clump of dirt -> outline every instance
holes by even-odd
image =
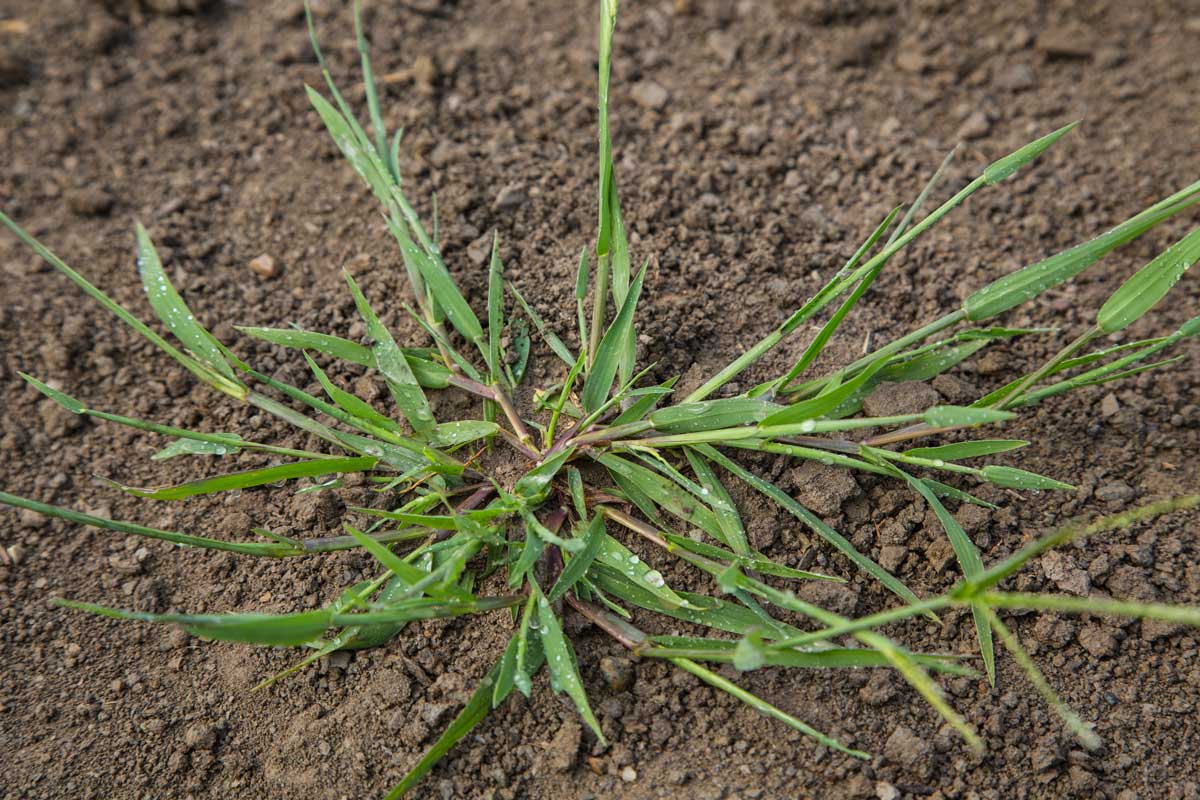
[[[823,363],[831,366],[936,315],[991,278],[1110,227],[1200,173],[1192,137],[1200,78],[1196,9],[1182,2],[1059,4],[921,0],[728,2],[662,0],[623,7],[613,73],[617,172],[636,257],[652,256],[639,339],[642,360],[692,386],[771,329],[839,265],[894,204],[911,198],[954,142],[968,141],[947,183],[958,188],[991,158],[1077,117],[1086,123],[1014,182],[978,195],[891,266]],[[270,375],[301,376],[295,357],[237,336],[232,324],[289,324],[361,336],[339,270],[355,273],[401,341],[421,336],[392,298],[404,295],[403,273],[372,203],[308,109],[301,84],[319,84],[297,3],[166,3],[193,14],[152,14],[158,3],[125,3],[123,18],[63,0],[9,2],[0,21],[0,206],[121,301],[144,310],[134,266],[132,220],[142,220],[202,320]],[[258,695],[247,689],[294,659],[294,653],[198,642],[171,630],[99,620],[49,607],[53,595],[151,610],[292,610],[316,607],[370,568],[361,553],[275,563],[178,549],[0,509],[0,542],[14,558],[0,569],[0,745],[6,755],[2,797],[376,797],[420,756],[498,655],[509,630],[505,616],[415,624],[387,648],[335,657]],[[749,673],[738,681],[845,742],[877,754],[866,764],[831,753],[659,662],[627,664],[615,644],[568,616],[592,699],[611,746],[602,748],[544,686],[530,702],[515,697],[456,748],[417,793],[429,797],[1110,797],[1193,797],[1200,791],[1190,755],[1200,749],[1198,635],[1161,623],[1028,616],[1010,620],[1055,685],[1107,743],[1097,754],[1075,745],[1005,657],[996,686],[955,678],[943,685],[985,737],[986,755],[974,756],[889,672]],[[389,128],[407,128],[404,164],[414,199],[437,191],[445,255],[473,303],[483,305],[491,230],[500,230],[508,273],[557,331],[573,330],[573,266],[594,225],[594,10],[588,1],[513,0],[500,15],[494,3],[409,0],[366,7]],[[210,462],[148,462],[158,438],[69,416],[23,386],[18,369],[67,387],[94,406],[163,422],[303,442],[262,415],[198,388],[9,237],[0,238],[1,487],[20,494],[172,529],[241,536],[254,525],[305,532],[338,526],[346,505],[369,499],[360,485],[325,501],[261,491],[179,505],[138,505],[93,480],[94,474],[147,484],[202,475]],[[962,507],[956,515],[990,561],[1064,520],[1200,488],[1197,347],[1188,363],[1044,404],[1008,432],[1035,441],[1011,462],[1077,483],[1077,493],[1021,497],[984,487],[997,513]],[[929,510],[898,486],[867,476],[829,475],[760,456],[751,460],[922,594],[948,587],[957,568]],[[1200,603],[1200,517],[1193,511],[1048,555],[1015,582],[1021,588]],[[784,514],[739,490],[753,542],[779,561],[847,575],[847,586],[805,588],[844,613],[871,613],[891,600]],[[1004,321],[1079,329],[1118,280],[1187,228],[1179,219]],[[997,386],[1051,351],[1052,340],[997,346],[926,390],[950,401]],[[348,12],[323,2],[316,8],[328,55],[346,86],[358,68]],[[914,623],[892,632],[914,647],[971,652],[970,621],[951,613],[944,629]],[[1192,275],[1131,337],[1166,333],[1195,313]],[[802,333],[744,377],[745,385],[787,368],[806,343]],[[533,378],[556,379],[557,362],[535,358]],[[671,581],[698,587],[700,577],[675,569]]]

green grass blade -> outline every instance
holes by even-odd
[[[965,532],[961,526],[924,482],[898,470],[908,484],[922,496],[934,512],[947,535],[965,576],[968,580],[978,577],[983,571],[983,565],[978,549]],[[991,627],[987,619],[985,609],[978,605],[972,604],[971,611],[989,683],[995,686],[995,661]]]
[[[922,447],[905,450],[904,455],[933,460],[956,461],[1008,452],[1028,445],[1029,441],[1019,440],[977,440],[932,447]]]
[[[379,370],[384,376],[394,399],[409,423],[418,434],[428,435],[436,423],[428,402],[407,361],[389,332],[377,317],[356,283],[349,273],[345,273],[359,313],[366,324],[368,335],[373,342],[372,350]]]
[[[832,738],[818,731],[797,718],[781,710],[724,678],[689,659],[673,657],[669,659],[672,663],[699,678],[706,683],[727,693],[759,712],[782,722],[808,736],[822,745],[857,758],[868,760],[872,756],[865,752],[849,748]]]
[[[247,388],[235,380],[231,380],[173,346],[120,305],[74,270],[2,212],[0,212],[0,222],[51,266],[67,277],[102,306],[139,334],[166,353],[205,383],[238,399],[246,399]]]
[[[136,229],[138,252],[138,268],[147,297],[156,314],[177,339],[198,358],[230,380],[235,380],[233,371],[225,360],[220,350],[214,343],[211,334],[197,322],[192,312],[167,278],[158,255],[144,227],[138,222]]]
[[[546,597],[552,602],[558,600],[584,576],[604,547],[606,534],[603,515],[596,514],[587,526],[583,536],[584,546],[570,557],[552,588]]]
[[[614,538],[606,533],[603,537],[594,562],[609,568],[620,574],[620,580],[654,596],[662,604],[668,607],[686,606],[687,602],[682,596],[667,585],[662,575]]]
[[[437,305],[445,312],[447,318],[457,331],[479,348],[481,353],[486,357],[487,351],[481,324],[455,283],[448,270],[435,250],[433,254],[417,250],[415,245],[407,246],[401,241],[402,251],[406,251],[405,256],[413,259]]]
[[[762,421],[763,425],[773,426],[798,423],[820,417],[832,412],[865,386],[879,370],[883,368],[887,362],[887,358],[880,358],[852,379],[838,386],[828,389],[818,396],[792,404],[772,414]]]
[[[613,454],[602,454],[594,456],[615,478],[619,477],[633,484],[655,504],[667,512],[704,531],[726,545],[723,531],[714,514],[695,497],[672,482],[648,469]]]
[[[611,244],[611,266],[612,293],[615,307],[620,309],[628,293],[631,277],[631,264],[627,238],[619,201],[619,195],[614,178],[610,178],[610,198],[612,223]],[[636,329],[631,325],[620,348],[617,371],[618,383],[624,384],[628,381],[634,370],[636,354]]]
[[[564,691],[572,699],[585,723],[591,728],[601,743],[605,744],[606,740],[592,711],[581,679],[573,650],[563,633],[561,625],[548,600],[537,589],[535,584],[531,584],[534,592],[537,596],[540,635],[545,653],[546,661],[552,680],[558,690]]]
[[[750,557],[751,551],[742,520],[728,492],[707,460],[693,448],[685,448],[685,455],[702,487],[701,495],[707,500],[725,535],[725,539],[734,553],[742,557]]]
[[[617,315],[605,333],[596,351],[596,355],[587,376],[581,398],[586,411],[593,412],[600,408],[611,392],[616,377],[619,358],[627,337],[632,330],[634,314],[642,288],[648,265],[648,261],[635,278]]]
[[[678,593],[684,604],[669,603],[644,587],[627,580],[622,572],[597,563],[589,572],[589,579],[599,588],[616,597],[640,608],[695,624],[731,633],[740,634],[752,626],[767,626],[764,635],[777,639],[800,635],[799,629],[778,621],[767,623],[746,607],[711,596],[682,592]]]
[[[141,536],[187,546],[231,552],[248,555],[279,558],[304,554],[305,550],[295,545],[281,543],[231,542],[152,528],[136,524],[98,517],[63,507],[53,506],[0,491],[0,503],[32,511],[76,524]]]
[[[300,458],[331,458],[336,457],[320,453],[268,445],[243,439],[239,435],[230,433],[203,433],[136,419],[88,408],[79,400],[53,388],[26,373],[17,373],[27,382],[48,397],[74,414],[83,415],[137,429],[178,438],[168,449],[176,448],[180,453],[188,452],[180,442],[189,442],[196,446],[205,445],[212,450],[194,450],[189,452],[209,452],[215,455],[233,454],[241,450],[248,450]],[[161,460],[172,456],[160,452],[151,458]]]
[[[369,114],[376,141],[375,146],[378,157],[386,163],[388,159],[388,136],[380,109],[377,90],[370,61],[369,50],[362,24],[360,3],[356,0],[354,7],[354,23],[357,46],[360,54],[361,68]],[[399,175],[393,172],[392,177],[394,181],[399,181]]]
[[[56,598],[55,603],[59,606],[124,620],[179,624],[190,634],[207,639],[237,642],[268,646],[300,646],[319,638],[330,625],[331,614],[327,609],[282,615],[252,613],[238,614],[159,614],[129,611]]]
[[[333,402],[348,413],[370,424],[394,433],[399,433],[401,429],[399,425],[373,408],[370,404],[354,395],[341,389],[334,384],[320,367],[308,354],[304,353],[305,359],[314,375],[326,393]]]
[[[501,384],[503,373],[500,362],[500,342],[504,321],[503,274],[503,264],[500,257],[498,233],[493,236],[493,243],[489,268],[488,299],[488,343],[487,358],[490,381],[493,385]]]
[[[441,619],[459,616],[488,613],[492,611],[512,608],[521,603],[525,596],[515,594],[503,596],[475,598],[461,602],[449,602],[432,598],[416,598],[390,604],[386,606],[376,606],[365,612],[332,614],[331,619],[334,625],[379,625],[405,623],[418,620]]]
[[[1026,165],[1039,156],[1059,139],[1079,125],[1079,121],[1075,121],[1020,148],[1016,151],[993,162],[986,168],[983,174],[985,182],[989,185],[993,185],[1009,178]]]
[[[322,120],[336,145],[348,162],[381,202],[387,205],[391,199],[391,179],[389,171],[379,159],[372,145],[347,109],[345,115],[328,102],[321,94],[311,87],[305,86],[308,99]],[[338,93],[334,98],[342,103]]]
[[[844,537],[809,510],[769,482],[748,471],[710,446],[703,445],[696,448],[704,455],[746,483],[752,488],[774,501],[782,508],[803,523],[816,534],[828,542],[857,566],[906,602],[915,604],[920,602],[918,596],[874,561],[860,552]]]
[[[1070,378],[1024,394],[1009,403],[1013,406],[1031,405],[1052,396],[1084,386],[1101,384],[1160,365],[1164,362],[1136,369],[1126,369],[1131,365],[1140,362],[1161,351],[1173,346],[1183,339],[1200,334],[1200,317],[1196,317],[1186,323],[1174,334],[1154,340],[1146,340],[1153,343],[1137,351]],[[1002,394],[1007,387],[992,394]]]
[[[507,582],[509,586],[515,588],[521,585],[544,549],[545,540],[530,530],[525,530],[524,542],[519,557],[509,565]]]
[[[1096,749],[1101,746],[1101,741],[1091,729],[1087,727],[1074,711],[1064,703],[1045,678],[1041,671],[1020,643],[1019,639],[1003,623],[993,609],[987,608],[988,620],[1003,644],[1026,674],[1031,683],[1047,703],[1080,741],[1088,749]]]
[[[388,571],[409,586],[428,583],[429,573],[415,566],[391,552],[388,547],[350,525],[344,525],[345,530]],[[445,599],[470,600],[474,597],[466,592],[456,589],[443,589],[435,585],[427,585],[424,590],[432,597]]]
[[[815,361],[851,311],[870,287],[882,269],[886,262],[881,262],[874,271],[866,275],[808,345],[801,357],[787,374],[780,380],[780,385],[786,386],[796,379]],[[851,262],[855,263],[873,247],[881,236],[892,224],[900,209],[896,207],[883,221],[860,248]]]
[[[588,251],[586,245],[581,248],[580,260],[577,269],[575,291],[577,323],[581,352],[585,357],[585,363],[589,344],[587,317],[585,304],[589,274]]]
[[[533,323],[535,327],[542,336],[552,351],[565,363],[570,367],[574,365],[577,359],[563,342],[546,324],[543,319],[529,304],[513,284],[509,283],[508,288],[518,302],[522,309]]]
[[[782,406],[757,398],[729,398],[693,403],[681,403],[654,411],[648,418],[655,430],[666,433],[682,433],[703,431],[757,423],[782,410]]]
[[[144,489],[128,486],[112,481],[105,481],[127,493],[144,498],[159,500],[179,500],[198,495],[254,487],[302,477],[364,472],[374,468],[380,459],[372,457],[355,457],[309,460],[258,469],[235,472],[158,489]]]
[[[1200,180],[1183,190],[1140,213],[1102,235],[996,280],[967,297],[963,307],[969,320],[979,321],[998,315],[1079,274],[1114,249],[1133,240],[1151,228],[1200,200]]]
[[[1142,619],[1149,619],[1200,627],[1200,607],[1184,606],[1103,599],[1099,597],[1079,597],[1064,595],[1012,592],[986,592],[976,596],[981,603],[992,608],[1012,608],[1078,614],[1115,616]]]
[[[540,640],[537,630],[540,626],[533,623],[534,617],[537,613],[537,595],[531,591],[528,595],[521,616],[519,628],[515,638],[517,643],[514,658],[514,669],[512,680],[517,689],[527,698],[532,694],[532,677],[541,663],[534,657],[537,652],[545,652],[540,646]]]
[[[1177,511],[1200,507],[1200,494],[1192,494],[1140,506],[1118,514],[1103,517],[1087,525],[1076,523],[1069,524],[1027,545],[1017,552],[989,568],[974,580],[966,581],[950,594],[957,597],[969,598],[995,585],[1016,572],[1031,559],[1055,547],[1105,531],[1123,529],[1135,523]]]
[[[655,388],[662,390],[662,394],[648,394],[638,397],[632,404],[613,420],[612,425],[617,426],[640,421],[655,409],[657,405],[674,387],[678,380],[678,376],[669,379]]]
[[[1121,285],[1103,305],[1097,315],[1097,326],[1105,333],[1113,333],[1131,324],[1147,312],[1163,298],[1195,262],[1200,259],[1200,228],[1197,228],[1151,261]]]
[[[926,410],[922,416],[925,424],[935,428],[951,428],[970,427],[987,424],[992,424],[1014,419],[1016,415],[1011,412],[994,409],[954,406],[936,406]]]
[[[1048,477],[1016,468],[999,465],[987,465],[981,469],[981,478],[998,486],[1007,488],[1033,490],[1075,490],[1074,486]]]
[[[618,0],[600,0],[599,43],[598,47],[599,155],[599,187],[598,198],[599,218],[597,238],[597,256],[603,260],[609,257],[612,223],[611,213],[612,149],[608,116],[613,34],[616,24]]]
[[[483,720],[494,706],[494,686],[499,674],[500,665],[498,662],[481,681],[466,704],[438,739],[418,762],[386,796],[385,800],[398,800],[414,788],[448,751]]]
[[[437,424],[434,428],[428,438],[429,445],[436,447],[454,447],[481,439],[496,434],[500,426],[493,422],[478,420],[463,420]]]
[[[313,350],[347,362],[373,368],[377,365],[370,348],[340,337],[321,333],[285,328],[273,328],[242,326],[234,326],[238,331],[252,337],[282,346],[296,349]]]

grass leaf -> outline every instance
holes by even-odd
[[[144,227],[139,222],[136,227],[138,250],[138,268],[147,297],[154,311],[177,339],[202,361],[230,379],[234,379],[234,373],[213,340],[212,335],[197,322],[192,312],[166,276],[158,255]]]
[[[396,344],[390,333],[377,317],[354,280],[347,271],[344,276],[350,288],[360,315],[366,324],[368,335],[373,342],[372,351],[375,357],[377,367],[384,376],[394,399],[409,423],[418,434],[429,435],[436,423],[432,412],[422,390],[401,350]]]
[[[597,349],[595,358],[588,373],[582,393],[581,400],[586,411],[593,412],[601,407],[611,392],[617,372],[618,364],[627,337],[632,331],[634,313],[641,292],[648,263],[646,263],[634,280],[616,316],[601,340]]]
[[[548,668],[553,681],[561,691],[565,691],[575,704],[582,718],[595,734],[601,743],[605,744],[606,740],[592,711],[578,669],[574,652],[564,635],[559,621],[546,597],[539,592],[534,583],[533,590],[537,597],[540,632]]]
[[[177,624],[193,635],[208,639],[246,643],[267,646],[299,646],[319,638],[330,625],[331,613],[326,609],[292,614],[276,615],[256,613],[232,614],[159,614],[129,611],[86,603],[57,599],[55,604],[64,607],[124,620]]]
[[[158,489],[142,489],[108,481],[113,486],[135,496],[158,500],[179,500],[198,495],[254,487],[298,478],[369,471],[379,462],[375,457],[344,458],[308,460],[259,469],[246,470],[184,483]]]
[[[1011,451],[1026,446],[1029,442],[1022,440],[976,440],[931,447],[922,447],[905,450],[904,455],[922,458],[930,460],[940,460],[951,461],[968,459]]]
[[[1131,324],[1147,312],[1165,296],[1184,274],[1200,257],[1200,228],[1197,228],[1158,256],[1122,284],[1103,305],[1097,315],[1097,325],[1104,333],[1113,333]]]
[[[1200,200],[1200,180],[1138,214],[1102,235],[996,280],[967,297],[963,307],[969,320],[980,321],[1000,314],[1077,275],[1114,249],[1133,240],[1151,228]]]

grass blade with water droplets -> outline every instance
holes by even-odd
[[[196,321],[193,313],[167,278],[158,255],[144,227],[138,222],[136,229],[138,252],[138,268],[147,297],[153,309],[166,326],[178,340],[202,361],[229,379],[234,380],[234,373],[213,341],[211,334]]]
[[[379,320],[354,280],[347,272],[343,274],[350,287],[359,313],[366,324],[368,335],[374,343],[372,349],[378,368],[385,378],[396,402],[414,430],[419,434],[429,434],[434,427],[435,421],[427,400],[407,361],[387,329]]]
[[[554,683],[572,699],[584,721],[598,738],[601,744],[606,744],[606,740],[592,711],[581,679],[573,650],[563,633],[561,625],[548,600],[540,593],[535,584],[531,584],[532,590],[537,597],[537,608],[540,625],[540,635],[543,645],[547,665]]]
[[[1151,228],[1200,200],[1200,180],[1133,217],[1102,235],[996,280],[968,296],[963,306],[967,319],[974,321],[984,320],[1000,314],[1077,275],[1114,249],[1133,240]]]
[[[1200,228],[1197,228],[1151,261],[1119,287],[1100,309],[1097,316],[1097,325],[1104,333],[1113,333],[1131,324],[1147,312],[1165,296],[1184,274],[1200,257]]]

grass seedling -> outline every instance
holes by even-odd
[[[1001,437],[939,443],[936,436],[999,425],[1048,397],[1171,364],[1164,351],[1200,331],[1200,316],[1170,335],[1086,350],[1149,312],[1200,255],[1200,230],[1194,230],[1127,280],[1098,311],[1094,325],[1039,368],[966,406],[938,406],[916,413],[871,419],[861,414],[863,399],[884,382],[933,379],[989,346],[1049,330],[1000,327],[1002,313],[1077,275],[1107,254],[1200,200],[1197,181],[1098,237],[993,281],[943,316],[827,374],[810,374],[824,348],[894,256],[946,216],[1025,167],[1076,126],[1067,125],[992,163],[962,189],[922,217],[923,205],[937,193],[937,174],[908,209],[891,211],[837,274],[787,320],[684,398],[673,399],[674,380],[647,386],[637,368],[635,322],[649,267],[633,270],[616,184],[607,107],[617,0],[599,0],[599,219],[593,254],[581,253],[575,290],[578,350],[549,328],[513,286],[510,305],[498,246],[493,247],[483,321],[456,286],[436,242],[404,194],[399,135],[388,137],[374,85],[365,35],[356,17],[371,136],[336,86],[309,25],[328,95],[308,86],[308,97],[342,154],[378,200],[408,274],[412,307],[428,339],[410,346],[396,342],[355,280],[345,276],[366,331],[366,342],[294,328],[242,327],[241,334],[301,352],[324,398],[257,371],[201,326],[168,277],[146,230],[135,231],[139,273],[151,306],[174,343],[121,307],[3,214],[0,221],[68,279],[211,388],[311,434],[311,450],[246,440],[233,433],[200,433],[97,410],[30,375],[24,380],[71,412],[169,437],[160,457],[189,454],[258,457],[257,466],[163,488],[112,487],[162,502],[313,478],[321,489],[354,472],[403,499],[391,509],[351,508],[360,523],[335,536],[292,538],[257,529],[260,540],[229,541],[105,519],[0,492],[0,502],[76,523],[195,547],[287,559],[361,547],[377,564],[377,576],[341,590],[320,610],[295,613],[150,614],[59,599],[59,605],[123,619],[177,624],[199,637],[312,650],[295,667],[263,681],[265,686],[338,649],[386,646],[410,621],[506,611],[514,616],[513,634],[494,666],[441,737],[388,796],[401,796],[514,689],[528,695],[541,668],[603,741],[562,617],[567,606],[639,657],[665,660],[834,750],[867,758],[704,666],[731,662],[737,669],[894,668],[973,748],[981,745],[971,723],[949,705],[934,676],[977,675],[969,654],[917,653],[879,632],[884,625],[957,607],[971,612],[985,679],[994,683],[996,639],[1085,746],[1096,746],[1096,735],[1059,698],[1000,614],[1008,609],[1153,618],[1200,626],[1200,608],[1004,591],[1000,583],[1050,547],[1200,504],[1192,495],[1061,530],[990,566],[947,508],[947,503],[988,504],[959,487],[980,481],[1015,490],[1070,490],[1061,479],[976,460],[1001,455],[1028,442]],[[963,579],[947,593],[923,598],[790,496],[737,461],[745,450],[815,461],[894,479],[930,505],[958,559]],[[840,578],[795,569],[753,549],[725,481],[739,480],[785,510],[898,598],[898,606],[851,620],[800,599],[789,584]],[[828,311],[825,322],[791,369],[736,396],[713,396],[784,339]],[[513,401],[531,348],[520,332],[527,319],[565,367],[561,383],[537,389],[534,409]],[[682,592],[626,546],[632,536],[659,551],[659,566],[674,560],[711,578],[710,593]],[[344,389],[318,361],[362,368],[386,386],[394,408],[384,412]],[[434,391],[459,391],[480,401],[478,418],[438,420],[427,395]],[[494,446],[525,464],[519,478],[503,481],[475,456]],[[669,616],[705,633],[688,637],[648,635],[638,623],[651,615]]]

